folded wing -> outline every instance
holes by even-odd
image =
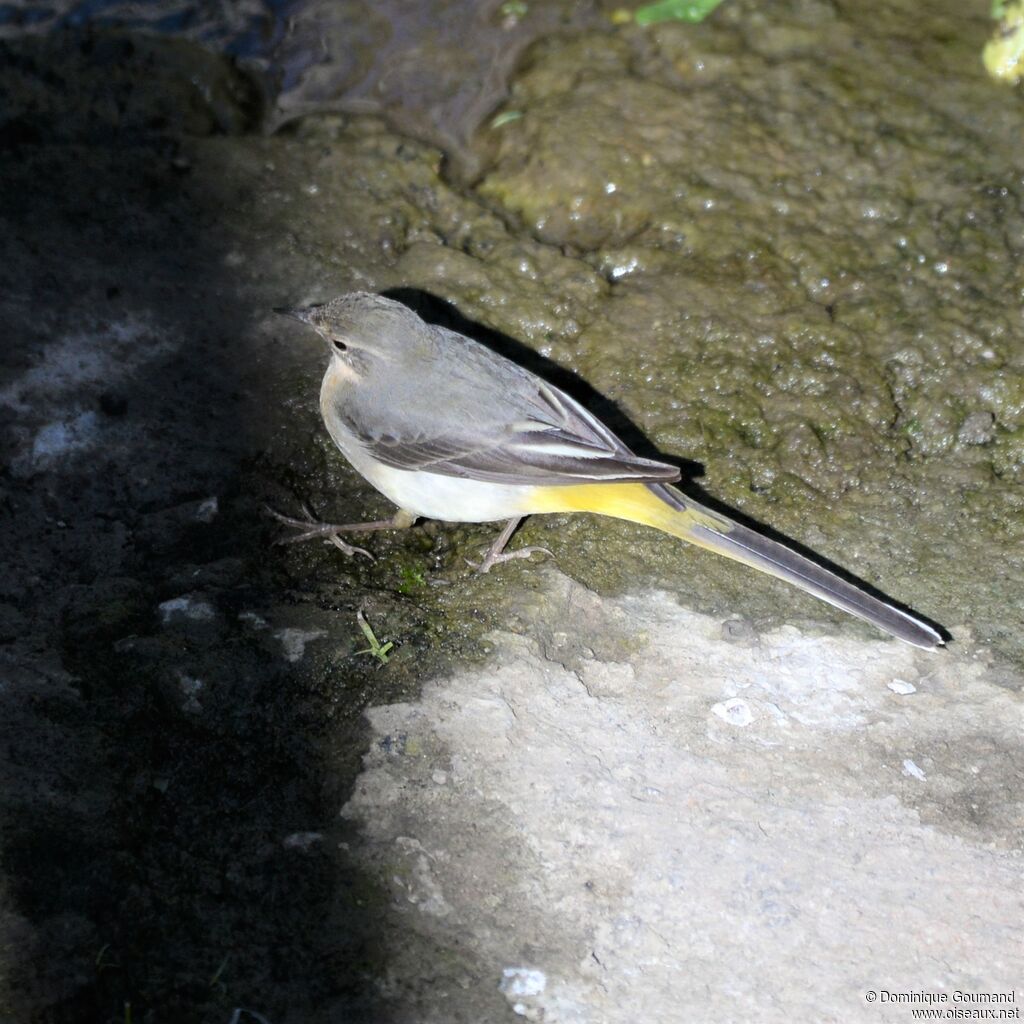
[[[506,484],[550,485],[621,481],[668,482],[680,479],[680,471],[674,466],[634,455],[614,434],[573,398],[536,378],[536,394],[531,394],[527,414],[510,422],[461,424],[440,436],[358,435],[368,453],[390,467]]]

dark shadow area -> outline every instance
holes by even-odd
[[[538,353],[523,343],[501,332],[477,323],[465,317],[449,302],[423,290],[402,287],[386,290],[383,294],[411,308],[426,321],[466,335],[555,385],[577,400],[609,427],[637,454],[679,467],[681,479],[677,487],[693,499],[807,558],[872,596],[916,616],[938,631],[946,643],[953,637],[938,623],[925,617],[909,606],[897,601],[825,557],[763,523],[723,503],[702,489],[695,481],[704,474],[700,463],[659,451],[613,400],[604,396],[576,374]]]
[[[15,1022],[223,1021],[241,1005],[272,1021],[382,1021],[382,1005],[369,980],[383,958],[377,916],[365,910],[367,885],[338,851],[337,817],[366,745],[360,686],[349,707],[336,698],[347,682],[306,661],[290,664],[262,614],[280,605],[287,581],[267,552],[268,528],[258,515],[258,438],[251,428],[268,401],[239,375],[252,310],[224,257],[229,239],[203,186],[204,138],[244,133],[253,123],[254,90],[230,63],[189,45],[122,35],[70,33],[0,46],[0,313],[3,323],[0,500],[0,641],[0,865],[0,1019]]]

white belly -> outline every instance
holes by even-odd
[[[503,520],[526,514],[534,487],[523,485],[511,485],[471,480],[421,471],[407,471],[385,466],[369,458],[361,451],[344,451],[346,456],[358,472],[379,491],[401,508],[421,517],[452,522],[486,522]]]
[[[321,412],[330,435],[344,456],[365,479],[400,508],[421,517],[453,522],[484,522],[497,521],[527,514],[535,487],[527,485],[510,485],[477,481],[422,471],[400,470],[383,465],[370,457],[334,413],[338,390],[350,384],[351,371],[333,358],[321,388]]]

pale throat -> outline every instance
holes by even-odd
[[[360,379],[360,375],[351,364],[333,356],[325,374],[322,390],[331,387],[336,387],[341,384]]]

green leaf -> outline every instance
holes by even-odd
[[[702,22],[723,0],[659,0],[635,10],[634,20],[639,25],[647,25],[672,20],[677,20],[693,23]]]
[[[389,653],[395,645],[392,641],[387,641],[382,645],[379,641],[361,609],[356,614],[357,622],[370,647],[356,652],[357,655],[369,654],[378,660],[383,666],[389,662]]]
[[[490,128],[495,129],[520,118],[524,115],[522,111],[514,110],[507,110],[496,115],[490,123]]]

